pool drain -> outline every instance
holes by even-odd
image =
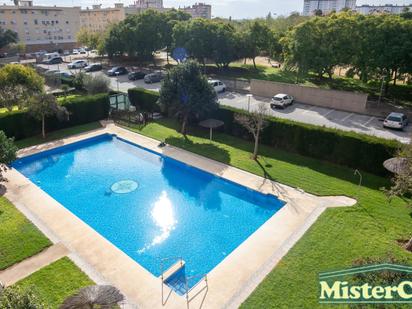
[[[138,183],[132,180],[122,180],[115,183],[111,186],[111,190],[115,193],[122,194],[130,193],[134,191],[138,188]]]

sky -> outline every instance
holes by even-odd
[[[274,15],[287,15],[293,11],[301,12],[303,9],[303,0],[164,0],[164,7],[176,7],[194,4],[196,2],[204,2],[212,5],[212,17],[227,17],[231,16],[234,19],[261,17],[267,16],[270,11]],[[113,2],[122,2],[126,5],[133,3],[133,0],[48,0],[34,0],[35,4],[39,5],[84,6],[82,7],[90,6],[94,4],[103,4],[104,7],[113,6]],[[412,0],[357,0],[357,5],[368,4],[385,4],[389,3],[394,4],[412,4]],[[0,0],[0,3],[4,2],[11,3],[11,0]]]

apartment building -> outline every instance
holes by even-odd
[[[412,4],[406,5],[397,5],[387,4],[385,5],[368,5],[356,6],[356,10],[358,13],[366,15],[376,13],[400,14],[408,10],[412,12]]]
[[[211,5],[210,5],[203,3],[197,3],[191,6],[181,8],[181,10],[186,12],[190,14],[193,18],[200,18],[211,19],[212,15],[211,12],[212,8]]]
[[[355,10],[356,6],[356,0],[304,0],[304,4],[303,13],[304,16],[310,16],[315,14],[313,13],[320,9],[324,15],[334,11],[338,12],[346,8],[351,10]]]
[[[27,52],[33,52],[41,50],[47,50],[49,51],[61,49],[70,49],[76,46],[76,34],[80,28],[80,7],[35,6],[31,0],[25,0],[23,1],[18,1],[18,5],[0,5],[0,27],[4,29],[9,29],[18,33],[19,42],[25,44]]]
[[[137,1],[136,1],[132,4],[126,7],[125,8],[125,12],[126,16],[130,15],[139,14],[149,9],[154,10],[161,12],[165,12],[166,11],[171,10],[171,8],[165,8],[163,5],[163,0],[139,0]]]
[[[80,28],[84,28],[94,32],[101,32],[105,31],[110,24],[117,23],[125,19],[126,15],[125,9],[122,3],[115,3],[114,8],[102,8],[101,4],[97,5],[93,5],[92,8],[87,8],[80,11]]]

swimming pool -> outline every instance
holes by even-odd
[[[186,263],[185,273],[190,276],[208,273],[282,207],[284,203],[272,195],[265,195],[143,148],[109,134],[96,137],[19,159],[12,165],[34,183],[155,276],[160,276],[160,258],[181,256]]]

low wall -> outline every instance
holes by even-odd
[[[279,93],[285,93],[293,96],[296,101],[312,105],[330,108],[340,110],[358,113],[366,113],[366,107],[368,95],[363,93],[323,89],[313,87],[299,86],[300,85],[282,83],[259,80],[251,79],[251,92],[253,95],[265,97],[271,97]]]
[[[219,79],[226,85],[228,90],[239,92],[249,92],[250,90],[250,82],[249,80],[241,79],[234,79],[222,78],[216,77]]]

